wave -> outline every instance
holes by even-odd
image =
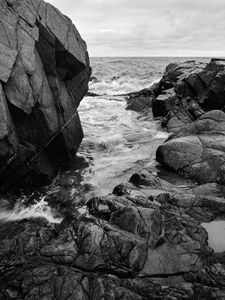
[[[23,206],[23,200],[22,202],[18,200],[18,201],[14,208],[12,209],[7,208],[5,200],[2,200],[0,204],[1,209],[0,216],[0,220],[1,222],[18,221],[26,219],[32,219],[43,218],[47,220],[48,222],[53,223],[57,223],[57,224],[61,223],[62,219],[63,218],[57,217],[55,216],[53,210],[49,207],[48,202],[45,200],[47,196],[43,196],[41,199],[36,201],[38,202],[28,207],[27,208],[24,204]]]
[[[91,81],[89,84],[89,88],[90,96],[92,92],[94,96],[96,94],[97,94],[101,96],[106,95],[112,96],[131,93],[132,92],[136,92],[145,88],[149,88],[151,86],[156,82],[158,82],[159,78],[155,78],[150,81],[148,80],[150,79],[140,79],[132,78],[121,76],[114,76],[110,78],[110,79],[98,81]]]

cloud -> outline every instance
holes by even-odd
[[[54,5],[71,18],[88,45],[88,49],[91,56],[225,56],[225,4],[224,0],[113,0],[49,0],[50,3]]]

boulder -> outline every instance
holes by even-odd
[[[21,1],[17,0],[13,1],[3,0],[0,6],[1,23],[0,28],[0,66],[1,70],[0,79],[0,102],[2,116],[0,122],[0,156],[1,160],[0,171],[0,182],[3,189],[7,189],[9,185],[19,181],[23,184],[25,179],[42,174],[50,176],[59,164],[77,151],[83,136],[82,129],[77,111],[78,104],[87,92],[90,73],[89,59],[85,43],[70,19],[61,14],[58,10],[49,4],[42,1],[25,0]]]
[[[152,110],[154,117],[157,117],[164,116],[175,107],[176,101],[177,99],[176,94],[173,88],[165,90],[162,94],[161,94],[154,98],[152,102]]]
[[[189,123],[184,126],[176,133],[170,136],[166,142],[157,149],[156,157],[160,163],[181,173],[181,174],[194,179],[201,183],[209,183],[214,182],[223,184],[225,181],[225,170],[224,166],[225,162],[225,145],[224,141],[225,129],[225,113],[218,111],[211,111],[201,116],[196,122]]]

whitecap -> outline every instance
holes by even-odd
[[[30,219],[43,218],[47,220],[48,222],[53,223],[61,223],[62,219],[63,218],[57,217],[55,217],[52,210],[45,199],[47,197],[43,196],[41,200],[34,204],[28,207],[24,206],[21,202],[18,202],[13,209],[3,209],[0,213],[0,221],[4,222],[15,221],[19,221],[25,219]]]
[[[167,132],[163,132],[159,131],[161,132],[157,132],[154,137],[156,139],[166,139],[172,134]]]

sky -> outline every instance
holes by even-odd
[[[87,43],[90,56],[94,57],[99,56],[194,56],[221,57],[225,56],[225,0],[46,0],[59,9],[65,14],[70,17],[84,39]]]

